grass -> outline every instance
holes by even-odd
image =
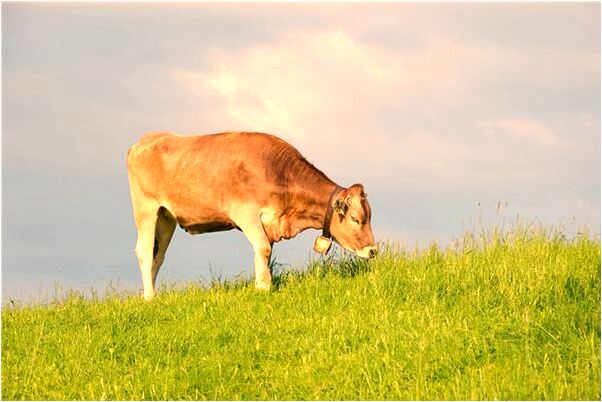
[[[207,290],[195,285],[183,290],[164,290],[153,303],[144,303],[139,297],[116,295],[100,300],[89,300],[77,295],[53,304],[2,309],[2,398],[39,400],[100,399],[177,399],[332,399],[425,399],[600,400],[600,241],[584,233],[571,238],[554,229],[519,227],[507,232],[468,233],[446,250],[434,245],[428,249],[408,251],[384,244],[378,257],[369,262],[347,257],[313,261],[302,271],[286,271],[275,277],[275,289],[269,293],[258,292],[246,281],[216,282]]]

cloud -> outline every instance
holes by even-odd
[[[531,119],[517,118],[503,118],[492,121],[485,121],[480,124],[482,131],[487,135],[497,137],[499,143],[506,144],[512,147],[528,147],[537,148],[540,152],[561,149],[567,149],[572,147],[572,143],[559,135],[555,132],[547,125],[540,121],[536,121]]]
[[[200,97],[214,100],[218,106],[215,118],[238,126],[290,135],[304,139],[317,134],[322,126],[334,126],[333,121],[348,112],[347,105],[359,96],[365,97],[367,90],[373,93],[381,88],[385,80],[385,70],[377,63],[378,57],[370,53],[370,49],[360,46],[342,31],[320,33],[291,33],[277,44],[253,46],[239,53],[229,53],[214,48],[206,54],[213,62],[209,71],[176,69],[171,72],[178,83]],[[325,123],[325,114],[330,114]]]
[[[551,120],[528,111],[517,112],[514,105],[524,92],[560,91],[567,79],[570,87],[591,85],[600,78],[595,74],[600,63],[591,55],[579,50],[560,58],[557,52],[544,49],[537,50],[473,44],[430,34],[423,47],[396,48],[361,41],[350,32],[342,29],[323,30],[295,30],[269,43],[253,45],[232,51],[212,47],[202,55],[207,67],[192,69],[173,68],[169,74],[178,86],[203,100],[205,120],[233,129],[266,131],[277,134],[293,143],[335,177],[354,182],[359,170],[362,179],[424,188],[487,185],[494,176],[497,183],[523,183],[550,174],[549,157],[563,151],[562,160],[574,149]],[[357,169],[359,158],[370,170]]]
[[[437,50],[430,49],[423,53],[400,54],[359,42],[349,33],[342,30],[320,32],[292,32],[273,44],[252,46],[240,52],[225,52],[219,49],[213,49],[205,54],[212,61],[210,69],[173,69],[172,76],[179,85],[213,105],[212,119],[223,121],[226,126],[241,126],[249,129],[269,131],[300,141],[306,146],[319,152],[325,145],[336,146],[344,152],[346,147],[353,148],[354,141],[364,144],[371,135],[370,131],[382,111],[393,104],[395,113],[407,113],[415,107],[410,102],[412,97],[420,93],[444,89],[454,82],[453,67],[443,63],[428,63],[437,58]],[[315,144],[316,137],[320,137],[319,144]],[[384,137],[392,135],[383,132]]]

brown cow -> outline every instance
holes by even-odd
[[[323,229],[323,234],[315,240],[314,250],[325,253],[330,249],[330,236],[344,248],[364,258],[373,258],[377,250],[371,228],[371,210],[361,183],[345,189],[337,185],[305,159],[295,148],[278,137],[261,133],[230,132],[217,134],[196,136],[183,136],[166,133],[154,133],[145,135],[128,151],[127,166],[135,222],[138,230],[138,237],[135,249],[142,275],[145,299],[150,300],[156,295],[155,280],[177,223],[189,233],[194,234],[239,229],[246,235],[254,250],[256,289],[271,289],[271,276],[268,266],[273,243],[285,239],[289,239],[308,228]],[[331,220],[334,210],[336,217]]]

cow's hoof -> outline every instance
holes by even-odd
[[[257,290],[266,291],[270,291],[271,287],[271,283],[260,282],[256,282],[255,287]]]

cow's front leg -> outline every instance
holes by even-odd
[[[237,224],[241,229],[253,247],[254,253],[255,281],[256,289],[265,290],[270,290],[272,278],[269,268],[269,261],[272,248],[264,229],[259,218],[257,221],[242,223]]]
[[[255,255],[254,257],[255,273],[255,283],[256,289],[263,290],[270,290],[271,286],[272,278],[269,268],[269,260],[271,252],[271,248],[268,242],[267,247],[264,245],[260,245],[257,247],[253,246]]]

